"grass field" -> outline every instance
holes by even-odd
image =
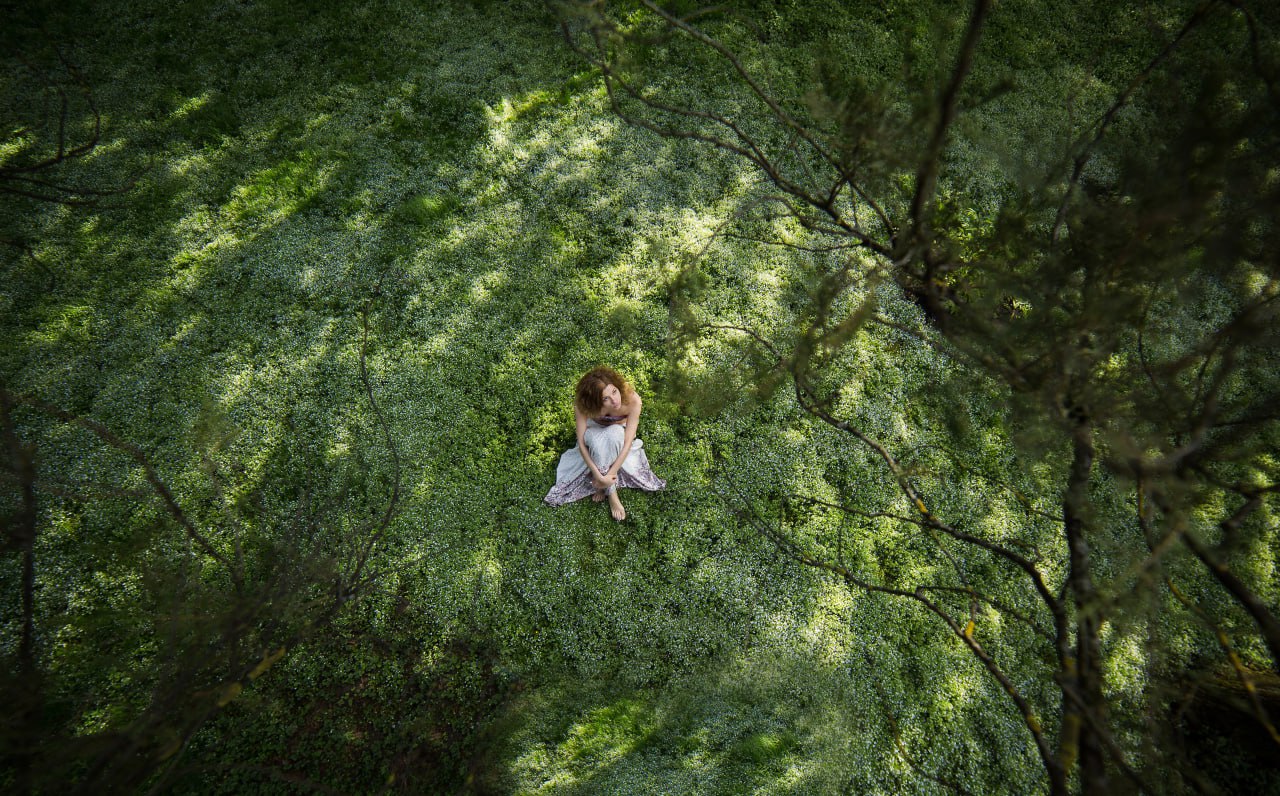
[[[743,348],[730,335],[701,339],[672,376],[671,302],[697,254],[699,317],[783,332],[820,259],[709,236],[763,186],[740,164],[691,143],[662,140],[611,116],[600,80],[566,46],[543,4],[200,2],[59,3],[31,13],[81,73],[104,120],[101,142],[59,177],[115,193],[86,208],[6,199],[0,231],[30,247],[0,247],[0,371],[6,387],[93,419],[142,450],[219,550],[250,548],[251,577],[267,583],[292,547],[332,545],[335,560],[355,544],[346,534],[381,511],[398,478],[399,508],[374,553],[377,587],[286,653],[166,761],[166,788],[186,793],[305,792],[318,785],[342,792],[607,793],[940,793],[939,772],[977,793],[1038,793],[1044,777],[1020,718],[964,649],[931,630],[924,612],[855,592],[790,564],[728,509],[794,492],[835,499],[837,480],[872,502],[895,500],[894,484],[832,431],[804,418],[786,389],[758,400],[736,374]],[[225,577],[192,561],[190,543],[153,501],[120,494],[147,487],[139,467],[84,429],[30,415],[20,428],[40,440],[39,467],[80,491],[43,499],[37,548],[39,651],[68,736],[126,732],[150,701],[157,672],[173,664],[163,617],[179,608],[173,587],[220,594]],[[571,390],[580,373],[599,362],[626,373],[646,399],[640,434],[666,492],[627,495],[625,524],[588,501],[555,510],[541,504],[560,452],[574,444]],[[841,408],[916,451],[950,438],[905,397],[950,381],[955,368],[924,345],[869,328],[846,364]],[[1004,396],[992,387],[956,398],[973,457],[1033,486],[1054,473],[1019,470],[1003,423]],[[75,88],[47,43],[35,36],[19,42],[31,69],[10,68],[2,90],[14,119],[51,100],[40,69]],[[1003,534],[1018,507],[977,485],[938,483],[938,499]],[[919,565],[909,538],[888,527],[848,553],[883,574]],[[990,114],[1033,142],[1060,134],[1043,105],[1017,98]],[[1122,701],[1142,693],[1141,644],[1122,628],[1109,643]],[[1000,146],[965,154],[977,206],[999,193]],[[871,42],[853,69],[884,71],[889,24],[869,14],[849,36]],[[330,511],[332,536],[300,537],[289,519],[313,504]],[[919,309],[888,288],[870,287],[889,316],[919,324]],[[20,636],[20,605],[2,602],[0,648],[12,656]],[[1096,75],[1076,74],[1083,106],[1106,96],[1107,60]],[[1035,86],[1071,77],[1010,48]],[[1028,695],[1053,699],[1033,659],[1014,663]],[[394,446],[389,446],[360,376],[362,360]],[[0,592],[18,593],[19,566],[6,558]],[[90,115],[76,98],[72,134],[85,136]],[[992,619],[993,644],[1022,632]],[[769,5],[779,37],[789,35],[780,3]]]

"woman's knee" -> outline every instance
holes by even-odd
[[[588,448],[595,459],[607,458],[611,461],[620,451],[625,439],[625,432],[622,426],[615,425],[606,427],[593,434],[587,442]]]

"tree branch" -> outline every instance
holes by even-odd
[[[972,67],[974,57],[991,4],[990,0],[975,0],[966,31],[950,79],[938,99],[938,111],[933,130],[916,176],[916,183],[910,211],[913,245],[919,245],[931,237],[930,225],[925,216],[926,205],[932,201],[935,192],[942,154],[949,128],[956,118],[961,87]]]
[[[1263,602],[1230,568],[1220,550],[1209,547],[1192,533],[1188,531],[1180,537],[1191,551],[1207,568],[1214,577],[1236,600],[1246,611],[1254,621],[1262,635],[1271,655],[1275,669],[1280,673],[1280,623]],[[1261,497],[1256,495],[1247,501],[1229,518],[1219,525],[1228,537],[1261,502]]]
[[[1172,53],[1188,34],[1206,18],[1208,13],[1216,4],[1218,0],[1208,0],[1200,5],[1176,35],[1144,68],[1130,83],[1097,123],[1094,136],[1075,158],[1072,172],[1068,182],[1066,191],[1060,203],[1050,234],[1051,243],[1057,243],[1060,239],[1068,208],[1084,169],[1091,158],[1094,150],[1100,142],[1116,116],[1136,91]]]
[[[140,448],[119,438],[101,424],[30,396],[15,396],[6,393],[10,402],[30,406],[69,424],[81,426],[91,432],[108,445],[126,454],[141,468],[148,483],[168,513],[183,527],[187,534],[205,553],[225,567],[234,577],[235,569],[231,564],[193,524],[179,505],[146,456]],[[244,584],[236,578],[237,590]],[[4,389],[0,387],[0,393],[5,393]]]

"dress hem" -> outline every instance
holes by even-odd
[[[551,506],[559,506],[568,504],[589,496],[596,491],[589,472],[584,472],[572,480],[562,483],[556,483],[544,498],[544,502]],[[617,476],[617,488],[638,489],[649,492],[660,491],[666,487],[666,481],[659,478],[650,471],[644,473],[634,474],[622,469]]]

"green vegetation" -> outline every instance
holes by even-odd
[[[962,360],[931,325],[930,286],[876,271],[831,290],[850,254],[795,249],[832,242],[789,218],[755,213],[773,185],[741,157],[629,125],[612,110],[599,70],[573,51],[543,3],[330,3],[314,10],[272,0],[159,2],[30,3],[4,32],[6,77],[0,84],[0,386],[4,394],[0,651],[6,714],[0,720],[0,789],[208,792],[733,793],[1039,793],[1051,789],[1028,724],[1054,735],[1062,714],[1051,651],[1018,616],[1038,607],[1001,564],[936,541],[912,524],[840,510],[915,512],[877,456],[806,412],[796,378],[893,450],[937,517],[1034,556],[1056,589],[1067,577],[1062,488],[1073,454],[1035,415],[1038,400]],[[1108,107],[1195,10],[1183,2],[1141,8],[1023,2],[994,9],[946,155],[934,221],[952,251],[1025,263],[1016,289],[975,267],[948,284],[987,317],[1032,318],[1050,333],[1073,329],[1069,290],[1003,213]],[[1124,600],[1098,632],[1116,744],[1141,768],[1169,726],[1204,779],[1156,779],[1168,787],[1280,788],[1266,729],[1230,690],[1236,662],[1273,706],[1277,662],[1250,618],[1184,550],[1147,574],[1126,569],[1147,550],[1128,475],[1099,467],[1086,482],[1098,580],[1154,598]],[[968,10],[953,3],[847,5],[775,1],[707,22],[779,96],[806,98],[817,119],[875,118],[880,126],[852,148],[877,194],[911,196],[915,177],[902,142],[928,146],[921,105],[948,75]],[[630,495],[623,525],[589,501],[554,510],[541,504],[561,452],[573,444],[571,386],[594,363],[623,371],[646,398],[641,436],[666,492]],[[1204,279],[1198,265],[1152,300],[1143,355],[1167,363],[1278,283],[1274,257]],[[1259,503],[1221,550],[1267,611],[1280,610],[1276,488],[1280,435],[1273,412],[1251,427],[1218,477],[1255,488]],[[747,132],[775,145],[788,140],[709,51],[659,37],[621,62],[681,104],[741,115]],[[1177,447],[1126,386],[1141,364],[1135,339],[1103,340],[1086,368],[1135,435],[1099,437],[1100,459]],[[956,634],[919,606],[795,563],[797,548],[884,585],[947,582],[957,555],[968,578],[1001,599],[969,610]],[[1174,78],[1126,109],[1085,187],[1104,195],[1109,174],[1131,174],[1135,140],[1177,156],[1178,137],[1153,135],[1182,86]],[[1220,49],[1224,128],[1269,87],[1226,79],[1253,51],[1243,17],[1224,2],[1182,68]],[[1223,401],[1265,406],[1280,379],[1273,334],[1224,379]],[[1158,509],[1211,540],[1238,503],[1231,490],[1186,487]],[[1159,254],[1167,272],[1212,260],[1229,243],[1208,233],[1189,249],[1180,228]],[[989,647],[1040,717],[1027,720],[962,639]],[[1257,17],[1261,74],[1273,74],[1274,12],[1245,3]],[[626,34],[663,32],[659,19],[628,3],[616,18]],[[1277,158],[1265,140],[1254,187],[1275,206]],[[741,333],[706,333],[708,326],[740,327],[785,344],[789,370]],[[1253,211],[1236,259],[1275,237],[1274,224]],[[1089,316],[1120,319],[1140,287]],[[70,152],[26,183],[23,166]]]

